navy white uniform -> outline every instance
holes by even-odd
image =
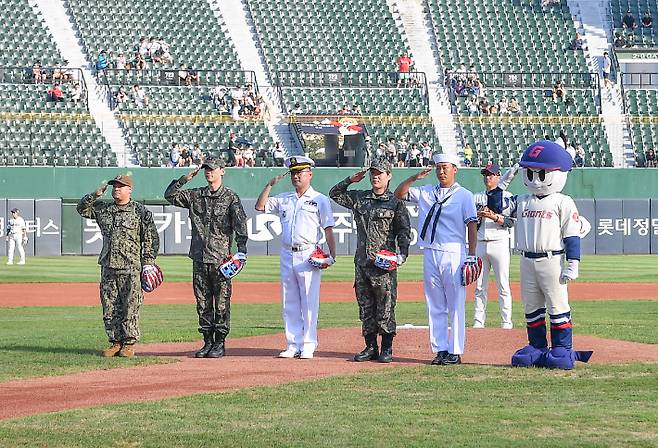
[[[13,264],[14,255],[15,249],[17,249],[20,257],[18,264],[21,265],[25,264],[25,252],[23,246],[27,236],[27,226],[23,218],[18,215],[17,209],[13,209],[12,212],[16,215],[8,220],[7,236],[9,241],[8,252],[8,259],[7,264],[9,265]]]

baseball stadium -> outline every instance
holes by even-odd
[[[469,0],[0,0],[0,300],[0,447],[393,447],[658,446],[658,22],[657,0]]]

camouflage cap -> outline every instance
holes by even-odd
[[[127,175],[118,175],[113,179],[109,181],[108,180],[108,185],[113,185],[117,184],[125,186],[133,187],[133,182],[131,176]]]
[[[220,158],[214,157],[210,157],[206,158],[201,167],[202,168],[208,168],[212,170],[220,168],[225,168],[226,164],[224,160]]]
[[[390,173],[392,168],[391,163],[384,157],[379,157],[373,159],[370,164],[370,168],[368,169],[373,169],[377,170],[381,172],[386,172]]]

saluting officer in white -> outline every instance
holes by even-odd
[[[473,328],[485,328],[488,286],[488,279],[491,268],[493,268],[498,291],[501,320],[501,327],[505,329],[512,329],[512,299],[509,282],[510,248],[509,244],[510,234],[509,230],[516,222],[515,218],[509,217],[512,207],[512,194],[498,187],[501,178],[500,167],[496,164],[488,164],[481,172],[486,191],[479,192],[474,195],[479,220],[478,225],[478,240],[476,254],[482,259],[483,265],[482,275],[477,279],[475,293],[474,319]]]
[[[15,248],[17,248],[20,256],[20,261],[16,264],[25,265],[25,253],[23,245],[27,244],[27,227],[25,221],[20,215],[18,209],[15,208],[10,211],[12,218],[8,220],[6,240],[9,241],[7,265],[12,265],[13,261]]]
[[[311,359],[318,344],[317,333],[321,271],[308,263],[309,258],[322,238],[323,228],[330,254],[326,262],[326,268],[335,262],[335,242],[333,233],[334,219],[329,199],[324,195],[314,190],[311,185],[314,163],[312,159],[302,156],[293,156],[286,159],[284,163],[289,171],[273,178],[268,182],[259,196],[255,207],[257,211],[275,214],[280,218],[282,227],[280,264],[282,307],[282,313],[287,343],[287,348],[278,355],[283,358],[294,358]],[[270,190],[288,173],[291,177],[291,182],[295,190],[269,198]]]
[[[436,175],[440,185],[427,185],[420,187],[411,187],[413,183],[428,176],[433,168],[427,168],[408,178],[398,186],[394,193],[397,198],[418,204],[419,212],[418,244],[424,248],[424,291],[427,305],[430,331],[430,343],[432,352],[437,354],[432,365],[448,365],[461,363],[461,356],[464,352],[465,336],[465,307],[466,287],[462,285],[462,266],[465,262],[472,263],[475,259],[477,240],[477,221],[475,203],[472,193],[458,184],[455,180],[459,162],[457,156],[445,154],[437,154],[433,157],[436,167]],[[465,241],[468,236],[468,258],[466,254]],[[451,324],[451,331],[449,331],[449,319]]]

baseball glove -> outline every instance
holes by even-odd
[[[141,286],[144,291],[148,293],[153,291],[163,283],[163,275],[162,271],[158,265],[144,265],[142,269],[141,278]]]
[[[398,268],[407,258],[403,255],[399,255],[393,252],[386,250],[380,250],[375,253],[375,258],[374,262],[375,266],[386,271],[392,271]]]
[[[472,256],[467,256],[465,261],[462,267],[462,285],[466,286],[476,281],[480,275],[482,270],[483,265],[480,257]]]
[[[246,264],[247,256],[243,253],[239,252],[234,255],[230,255],[218,268],[219,273],[226,279],[230,279],[234,277],[240,273]]]
[[[334,258],[329,255],[322,250],[318,245],[310,256],[308,262],[313,266],[319,269],[325,269],[334,264],[335,262]]]

